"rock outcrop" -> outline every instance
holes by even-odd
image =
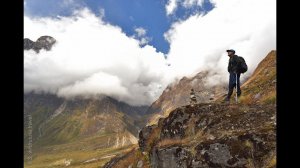
[[[31,40],[27,38],[24,39],[24,50],[28,50],[33,49],[35,52],[39,53],[41,49],[45,49],[47,51],[51,50],[52,46],[56,43],[56,39],[52,38],[54,37],[48,36],[42,36],[35,41],[37,42],[34,42]]]
[[[276,107],[273,105],[264,105],[256,106],[240,105],[206,104],[198,104],[194,107],[188,106],[183,106],[172,111],[169,116],[162,121],[160,125],[155,125],[146,127],[140,131],[139,138],[139,150],[148,155],[149,161],[146,167],[157,168],[184,167],[188,168],[205,167],[269,167],[274,167],[273,163],[276,156]]]

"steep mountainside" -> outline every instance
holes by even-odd
[[[147,119],[147,114],[145,113],[148,107],[147,106],[135,107],[129,105],[115,100],[109,97],[104,97],[101,99],[81,99],[67,100],[48,94],[38,94],[30,93],[24,95],[24,152],[26,156],[29,139],[32,143],[33,159],[39,160],[40,156],[46,153],[50,153],[45,149],[53,149],[54,146],[57,146],[57,150],[61,150],[60,147],[64,146],[63,148],[71,151],[93,149],[103,150],[124,148],[137,144],[138,131],[144,126]],[[88,158],[82,158],[77,160],[73,158],[73,164],[78,163],[88,160]],[[28,129],[30,124],[32,129]],[[80,143],[85,144],[83,147]]]
[[[243,95],[241,98],[241,103],[250,104],[275,104],[276,102],[276,51],[273,50],[263,59],[257,67],[250,79],[248,80],[242,85]]]
[[[187,105],[188,103],[171,111],[167,117],[159,119],[158,123],[144,127],[139,134],[139,147],[134,148],[129,152],[111,159],[104,167],[107,168],[128,168],[132,167],[147,168],[160,168],[181,167],[185,168],[220,167],[245,167],[276,168],[276,71],[276,51],[271,51],[264,60],[262,60],[253,74],[244,84],[242,88],[244,94],[240,99],[240,104],[224,104],[220,102],[223,98],[221,95],[215,102],[207,103],[199,103],[193,106]],[[256,96],[259,92],[260,96]]]
[[[171,111],[179,107],[184,105],[189,104],[190,98],[190,93],[192,88],[196,91],[197,99],[198,103],[206,103],[213,102],[217,96],[224,95],[226,90],[226,86],[220,85],[214,86],[212,87],[206,84],[205,81],[208,75],[212,75],[207,72],[200,72],[191,78],[183,77],[179,82],[169,86],[165,89],[160,97],[150,106],[149,111],[150,112],[154,113],[152,117],[148,120],[148,125],[154,124],[158,122],[159,118],[167,117]]]
[[[129,131],[132,135],[137,136],[139,129],[144,125],[143,121],[145,117],[145,112],[148,106],[134,107],[107,97],[98,100],[90,99],[85,99],[65,100],[49,94],[37,94],[31,93],[24,95],[24,117],[31,115],[32,119],[33,135],[33,141],[39,144],[48,144],[63,143],[78,137],[84,137],[97,134],[107,133],[116,132],[114,133]]]

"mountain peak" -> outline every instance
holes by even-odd
[[[28,38],[25,38],[24,41],[24,50],[28,50],[32,49],[38,53],[40,53],[38,52],[42,49],[48,50],[47,51],[51,50],[52,46],[56,43],[56,39],[50,36],[45,36],[47,35],[43,36],[42,36],[37,39],[36,42],[34,42]]]

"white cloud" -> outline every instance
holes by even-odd
[[[165,7],[167,15],[169,15],[173,14],[176,9],[178,4],[178,0],[169,0]]]
[[[136,28],[134,29],[137,34],[133,36],[135,39],[139,40],[139,44],[142,46],[148,44],[151,40],[151,38],[146,36],[147,30],[141,27]]]
[[[100,8],[99,11],[100,16],[99,16],[102,20],[105,16],[105,10],[102,8]]]
[[[73,85],[68,85],[64,87],[63,87],[58,91],[58,95],[61,95],[67,97],[73,97],[79,95],[83,93],[90,95],[95,95],[96,97],[99,93],[107,95],[121,96],[125,96],[129,94],[127,88],[124,87],[118,77],[107,73],[102,72],[98,72],[93,74],[85,79],[76,81]]]
[[[144,37],[140,39],[140,43],[138,43],[142,46],[148,44],[150,42],[150,38],[146,37]]]
[[[167,55],[168,61],[171,65],[167,76],[171,78],[194,74],[203,70],[213,70],[212,73],[217,72],[214,76],[212,80],[208,79],[208,83],[218,83],[222,82],[227,83],[228,79],[227,64],[228,66],[228,57],[225,49],[232,48],[236,50],[236,54],[244,57],[249,67],[249,70],[243,77],[251,74],[258,64],[271,50],[276,49],[276,2],[272,0],[232,0],[228,1],[220,0],[214,0],[215,8],[206,15],[199,15],[191,16],[186,20],[174,23],[169,31],[165,34],[165,38],[170,42],[170,50]]]
[[[167,4],[165,6],[167,16],[171,15],[172,14],[177,10],[178,6],[181,6],[185,8],[190,8],[195,5],[200,6],[202,6],[204,1],[205,0],[169,0]]]
[[[135,32],[137,33],[138,37],[143,36],[147,35],[146,34],[146,29],[145,29],[141,27],[137,28],[135,28]]]
[[[58,42],[53,46],[51,51],[42,51],[38,54],[31,50],[24,52],[24,84],[25,92],[32,91],[44,91],[54,93],[64,97],[80,96],[91,97],[104,94],[133,105],[140,105],[151,104],[159,95],[159,87],[163,86],[165,82],[164,73],[166,67],[165,63],[164,54],[156,51],[152,46],[147,45],[142,48],[139,45],[139,41],[131,37],[126,36],[119,27],[113,26],[102,21],[101,17],[97,17],[86,9],[79,11],[72,17],[60,17],[60,19],[45,18],[33,19],[25,16],[24,21],[24,37],[29,38],[34,41],[41,36],[45,35],[49,35],[55,38]]]
[[[188,8],[193,6],[194,5],[202,6],[202,5],[204,1],[205,0],[183,0],[182,3],[184,7]]]

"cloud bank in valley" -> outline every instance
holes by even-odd
[[[87,9],[84,9],[75,13],[73,17],[62,17],[58,19],[48,18],[38,18],[34,19],[25,16],[24,21],[24,36],[34,41],[39,37],[43,35],[49,35],[55,38],[58,42],[53,46],[51,51],[47,51],[41,50],[38,55],[33,50],[24,51],[24,83],[25,93],[33,90],[54,93],[60,96],[70,98],[76,96],[92,97],[104,94],[133,105],[139,105],[150,104],[156,98],[164,78],[165,61],[164,54],[158,52],[151,46],[147,45],[143,47],[138,46],[141,42],[131,37],[127,37],[119,27],[113,26],[102,21],[101,17],[97,17]]]

